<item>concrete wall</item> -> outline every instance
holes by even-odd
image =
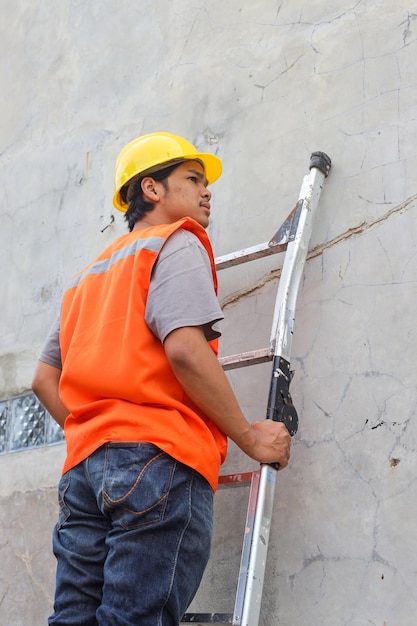
[[[1,293],[0,400],[28,390],[38,350],[57,310],[63,283],[126,227],[111,205],[113,165],[120,147],[139,134],[163,129],[180,134],[224,159],[224,175],[214,186],[211,238],[217,254],[268,240],[294,205],[312,150],[323,150],[333,158],[333,168],[324,188],[298,303],[292,362],[295,374],[291,390],[302,421],[293,446],[291,466],[279,476],[261,622],[263,626],[350,625],[413,626],[417,609],[416,354],[415,310],[417,290],[416,6],[410,0],[256,1],[155,0],[108,2],[3,0],[0,19],[1,84],[0,149],[2,157],[0,235]],[[64,453],[63,446],[0,456],[0,624],[41,626],[51,610],[55,569],[49,539],[56,513],[55,492]],[[266,345],[282,256],[221,274],[221,296],[225,311],[223,354]],[[232,565],[240,552],[244,506],[236,490],[217,497],[215,553],[198,604],[202,609],[212,585],[219,604],[212,599],[208,608],[229,609],[227,598],[233,584]],[[265,365],[231,374],[231,379],[249,419],[263,418],[270,373]],[[232,445],[225,471],[253,467]],[[114,214],[115,223],[102,232]]]

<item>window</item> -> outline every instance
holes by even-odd
[[[8,400],[0,401],[0,454],[36,448],[63,442],[64,440],[63,430],[52,418],[32,392]]]

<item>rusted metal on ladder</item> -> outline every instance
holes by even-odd
[[[268,242],[216,258],[216,268],[220,270],[281,252],[286,252],[275,303],[269,347],[220,358],[224,370],[234,369],[273,360],[272,371],[266,418],[283,422],[292,436],[297,432],[298,417],[291,398],[289,387],[293,374],[290,368],[290,358],[295,316],[296,301],[306,259],[314,218],[324,181],[330,171],[332,161],[324,152],[313,152],[311,157],[308,175],[304,176],[298,200],[294,208],[277,232]],[[232,624],[236,626],[258,626],[259,618],[277,474],[278,467],[274,464],[261,464],[258,470],[220,476],[219,487],[236,486],[251,482],[238,582],[233,613],[186,613],[181,623],[208,624]]]

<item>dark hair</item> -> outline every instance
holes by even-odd
[[[170,175],[183,161],[181,161],[149,174],[143,173],[139,174],[126,183],[120,190],[120,199],[129,206],[125,214],[125,219],[128,223],[129,231],[132,231],[136,222],[140,219],[148,212],[154,209],[154,203],[144,200],[141,184],[142,180],[148,175],[157,182],[161,182],[166,190],[168,186],[167,180]]]

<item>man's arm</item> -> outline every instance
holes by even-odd
[[[251,424],[245,418],[227,378],[218,360],[208,344],[201,326],[177,328],[166,337],[164,345],[167,357],[176,376],[187,395],[202,411],[209,418],[250,457],[260,462],[266,463],[277,462],[282,469],[288,464],[291,438],[285,426],[281,423],[265,420]]]
[[[69,412],[62,402],[59,395],[59,383],[61,374],[61,370],[46,363],[39,360],[36,368],[32,383],[32,390],[56,422],[63,428],[65,420]]]

